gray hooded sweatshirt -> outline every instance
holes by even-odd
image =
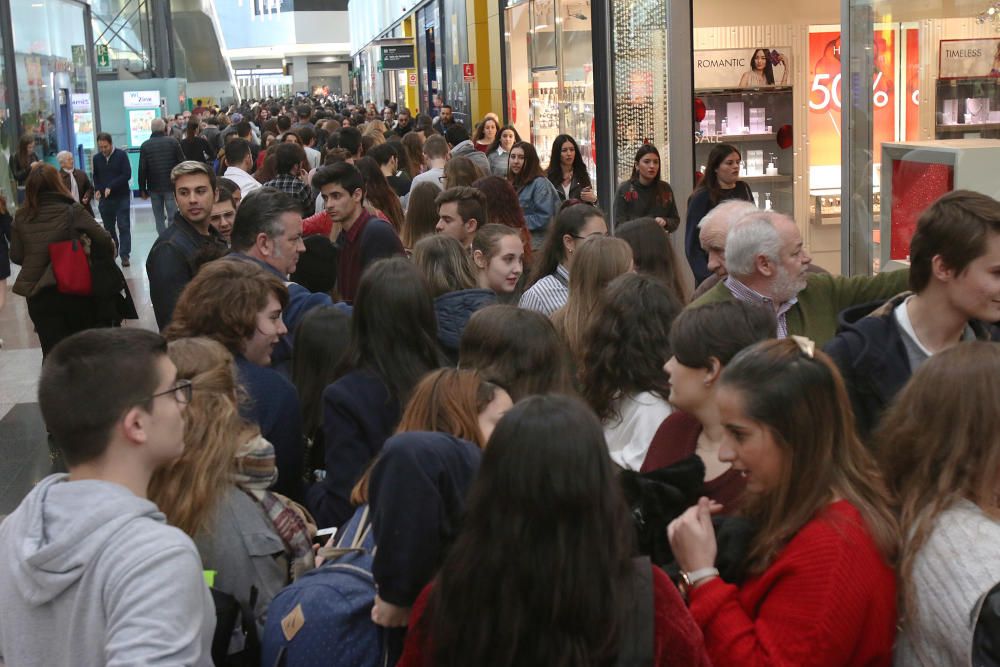
[[[69,481],[67,475],[52,475],[42,479],[0,527],[0,659],[9,667],[34,665],[50,667],[116,665],[199,666],[212,664],[210,650],[216,620],[213,602],[204,581],[200,557],[192,541],[182,531],[166,525],[165,518],[153,502],[138,497],[121,485],[97,480]]]

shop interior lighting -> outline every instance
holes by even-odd
[[[988,23],[994,24],[998,32],[1000,32],[1000,1],[994,1],[985,9],[975,17],[978,24],[982,25]]]

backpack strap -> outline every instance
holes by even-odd
[[[652,571],[651,560],[647,557],[638,557],[633,559],[633,571],[628,592],[628,598],[631,602],[626,611],[621,628],[621,639],[618,659],[615,667],[651,667],[654,662],[654,609]]]

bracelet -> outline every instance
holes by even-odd
[[[680,574],[689,588],[694,587],[697,583],[710,577],[719,576],[719,570],[714,567],[710,567],[706,568],[702,568],[691,572],[683,572]]]

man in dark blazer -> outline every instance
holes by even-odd
[[[80,202],[93,217],[93,210],[91,204],[94,192],[94,188],[87,174],[82,170],[75,168],[75,160],[73,154],[68,151],[62,151],[56,155],[60,168],[60,174],[64,184],[76,201]]]

